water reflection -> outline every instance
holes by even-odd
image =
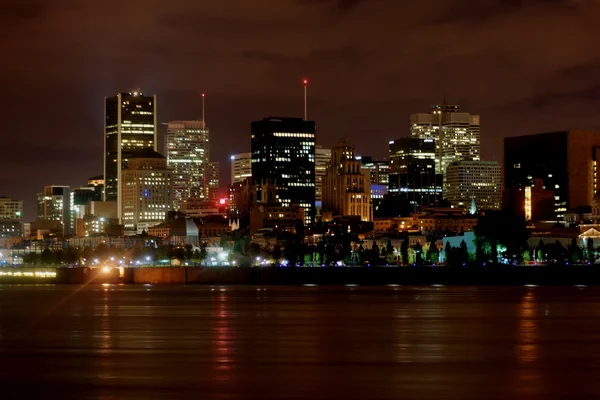
[[[523,297],[519,307],[519,321],[518,329],[519,343],[517,349],[517,358],[520,364],[529,364],[537,361],[539,354],[539,320],[536,315],[537,304],[534,291],[530,290]]]
[[[231,347],[232,342],[231,313],[228,306],[228,294],[226,290],[222,289],[213,297],[216,302],[214,306],[214,313],[212,321],[213,327],[212,326],[213,336],[212,344],[213,354],[213,362],[214,368],[217,372],[214,378],[218,381],[229,381],[231,377],[233,349]]]

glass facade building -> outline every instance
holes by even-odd
[[[316,128],[314,121],[307,121],[301,118],[284,118],[270,117],[259,121],[252,122],[251,129],[252,177],[257,184],[268,181],[276,184],[276,201],[284,206],[297,205],[305,210],[305,224],[313,224],[315,216],[315,150]]]
[[[390,162],[389,193],[397,195],[402,199],[407,201],[413,206],[428,206],[439,200],[442,191],[441,184],[441,175],[436,173],[435,143],[432,138],[406,137],[389,142],[389,158]]]

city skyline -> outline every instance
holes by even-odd
[[[102,105],[104,97],[138,86],[158,97],[158,123],[201,116],[200,92],[208,93],[207,109],[214,135],[214,160],[226,165],[230,155],[248,151],[248,122],[267,115],[303,116],[302,78],[309,77],[308,118],[318,122],[319,144],[329,149],[341,135],[354,143],[359,154],[382,158],[386,153],[386,141],[409,135],[404,123],[411,113],[420,112],[444,99],[483,117],[481,159],[501,161],[501,144],[504,137],[573,128],[597,130],[600,126],[595,114],[598,85],[595,71],[598,55],[586,22],[599,14],[598,5],[572,1],[504,3],[488,0],[465,6],[457,2],[432,9],[428,2],[350,1],[281,1],[276,8],[266,1],[250,5],[235,0],[227,13],[223,4],[198,5],[184,0],[173,8],[152,0],[145,5],[143,17],[132,7],[124,7],[118,15],[86,2],[73,8],[53,2],[6,1],[0,19],[9,39],[0,43],[8,62],[0,66],[4,92],[0,116],[5,122],[5,144],[0,153],[6,171],[18,170],[29,179],[19,179],[9,172],[0,175],[4,195],[25,200],[26,219],[34,216],[36,190],[48,184],[81,185],[88,177],[102,173]],[[533,34],[532,28],[550,22],[554,28],[545,36]],[[108,27],[124,22],[137,28],[126,34]],[[365,19],[379,20],[378,29],[364,30],[359,22]],[[204,41],[207,33],[221,38],[214,43]],[[14,148],[27,148],[28,158],[14,152]],[[139,31],[150,32],[146,37],[137,36]],[[367,135],[378,140],[361,141]],[[392,46],[400,37],[402,46]],[[162,148],[163,127],[159,127]],[[299,29],[308,23],[311,29]]]

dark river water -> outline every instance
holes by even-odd
[[[600,288],[586,287],[541,288],[523,287],[331,287],[87,286],[0,286],[0,399],[42,398],[47,399],[587,399],[600,398]]]

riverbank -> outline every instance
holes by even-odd
[[[385,285],[389,284],[408,285],[427,285],[434,284],[457,285],[600,285],[600,266],[582,265],[580,266],[530,266],[444,267],[326,267],[308,268],[258,267],[252,268],[230,267],[152,267],[112,269],[88,268],[35,268],[5,267],[0,270],[0,284],[91,284],[112,283],[135,284],[155,284],[268,285],[302,285],[306,284],[329,285],[355,284],[360,285]]]

